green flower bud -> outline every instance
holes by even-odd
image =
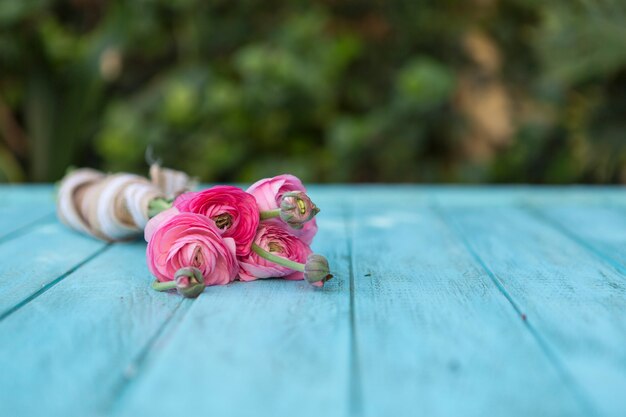
[[[328,260],[324,256],[316,254],[312,254],[308,256],[307,261],[304,268],[304,276],[307,281],[312,284],[320,283],[318,285],[330,280],[333,276],[330,272]]]
[[[187,298],[196,298],[204,291],[205,287],[204,277],[199,269],[194,267],[185,267],[187,268],[182,268],[177,271],[174,278],[175,280],[177,292],[181,295]]]
[[[298,229],[302,228],[305,223],[311,220],[320,210],[311,200],[306,193],[299,191],[285,193],[282,197],[280,205],[280,217],[284,222],[288,224],[293,228]]]

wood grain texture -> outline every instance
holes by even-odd
[[[560,204],[542,205],[537,207],[533,206],[529,207],[530,212],[547,223],[548,226],[556,229],[595,255],[600,261],[610,264],[618,272],[626,277],[626,205],[620,206],[605,203],[600,205]]]
[[[0,245],[0,303],[0,320],[40,291],[44,290],[50,285],[63,278],[74,269],[98,254],[106,247],[104,243],[68,230],[53,219],[37,226],[26,234],[18,236]]]
[[[349,409],[349,361],[350,349],[348,275],[346,228],[341,209],[331,202],[341,200],[340,194],[314,192],[313,197],[323,210],[318,219],[320,230],[314,245],[328,257],[336,275],[321,291],[302,281],[267,280],[208,288],[193,304],[178,327],[163,336],[149,355],[145,369],[131,385],[115,408],[115,415],[130,416],[141,414],[153,416],[187,415],[244,416],[254,415],[271,416],[346,416]]]
[[[53,219],[53,214],[55,209],[54,202],[54,195],[52,187],[48,186],[29,186],[25,187],[7,186],[0,186],[0,244],[22,234],[43,221]]]
[[[400,195],[367,192],[357,198],[352,238],[354,271],[355,322],[364,416],[400,416],[426,415],[433,416],[534,415],[584,415],[585,411],[527,329],[521,319],[442,219],[427,206],[427,194],[406,190]]]
[[[620,416],[626,408],[626,399],[623,395],[626,384],[626,318],[623,313],[626,309],[626,289],[623,276],[558,230],[549,227],[523,209],[512,207],[489,207],[442,208],[467,243],[469,248],[484,264],[516,310],[527,316],[530,329],[553,362],[562,372],[568,384],[578,391],[578,395],[592,411],[602,415]],[[587,221],[594,222],[590,216]]]
[[[151,278],[145,265],[145,243],[118,244],[81,268],[24,307],[0,322],[0,408],[5,416],[33,416],[37,415],[77,417],[103,415],[117,395],[121,387],[139,371],[143,356],[164,324],[177,312],[183,299],[174,295],[157,293],[150,289]]]
[[[339,186],[311,187],[312,198],[322,209],[315,249],[328,257],[336,277],[320,292],[301,282],[269,280],[209,288],[195,301],[152,291],[144,254],[145,242],[108,246],[68,230],[48,216],[53,211],[52,186],[0,187],[0,416],[48,415],[52,417],[209,415],[230,416],[379,416],[384,415],[475,416],[621,416],[626,408],[626,276],[622,271],[626,264],[626,195],[623,188],[551,187],[491,187]]]

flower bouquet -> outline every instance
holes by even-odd
[[[103,174],[94,170],[82,169],[68,174],[61,183],[57,207],[58,215],[62,222],[76,230],[107,241],[116,241],[132,238],[143,231],[147,246],[147,267],[156,278],[151,287],[158,291],[174,290],[186,297],[197,297],[207,286],[224,285],[236,280],[247,281],[268,278],[282,278],[290,280],[304,280],[320,288],[331,276],[327,259],[312,252],[310,245],[317,231],[315,217],[319,210],[306,193],[306,189],[298,178],[288,174],[259,180],[245,191],[235,186],[219,185],[192,193],[193,181],[183,173],[152,165],[150,180],[130,174]]]

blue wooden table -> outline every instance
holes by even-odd
[[[626,191],[622,188],[482,188],[394,186],[388,187],[312,187],[310,195],[322,209],[314,249],[328,257],[336,277],[321,291],[301,282],[269,280],[209,288],[195,301],[151,290],[142,242],[109,245],[67,230],[55,218],[52,186],[11,187],[0,187],[0,416],[352,416],[626,416]]]

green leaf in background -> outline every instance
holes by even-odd
[[[0,2],[0,98],[8,110],[8,120],[25,132],[16,138],[10,125],[0,119],[0,181],[54,181],[61,177],[69,165],[146,173],[146,148],[166,165],[185,170],[205,181],[253,181],[259,177],[292,171],[307,181],[610,183],[626,182],[626,47],[626,6],[623,2],[586,0],[542,2],[525,0],[410,2],[401,1],[317,2],[308,3],[273,0],[262,2],[207,2],[199,0],[81,1],[24,0]]]
[[[411,61],[400,70],[396,79],[396,86],[399,95],[416,106],[422,107],[431,106],[435,107],[449,100],[454,90],[454,76],[450,68],[430,58],[419,57]]]

